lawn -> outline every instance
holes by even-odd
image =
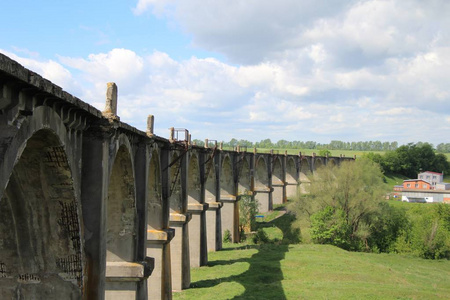
[[[293,215],[283,213],[282,208],[269,214],[258,224],[267,234],[271,240],[269,244],[258,245],[244,244],[224,244],[224,250],[210,253],[208,266],[191,269],[191,288],[174,294],[174,299],[450,299],[450,260],[429,260],[392,254],[378,254],[349,252],[330,245],[295,244],[298,233],[291,226],[294,221]]]

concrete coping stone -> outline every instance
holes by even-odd
[[[286,185],[297,185],[300,183],[298,182],[294,181],[296,182],[286,182]]]
[[[188,212],[193,213],[200,213],[208,209],[209,205],[208,203],[189,203],[188,206]]]
[[[259,193],[269,193],[273,191],[273,188],[265,187],[261,187],[259,188],[255,188],[254,192]]]
[[[170,223],[188,223],[191,219],[192,217],[190,213],[183,214],[179,213],[170,213],[170,217],[169,219]]]
[[[281,181],[274,181],[276,182],[272,182],[272,186],[284,186],[288,183]]]
[[[209,205],[208,210],[216,210],[222,207],[223,205],[223,203],[219,202],[208,202]]]
[[[140,262],[130,262],[122,261],[116,262],[106,261],[106,281],[112,282],[123,281],[140,281],[150,276],[154,268],[154,258],[146,257],[144,261]]]
[[[167,243],[171,241],[175,235],[175,230],[171,228],[167,228],[169,229],[157,230],[147,230],[147,242],[154,242]]]
[[[220,201],[231,202],[236,201],[237,199],[237,197],[233,195],[221,195],[220,200]]]

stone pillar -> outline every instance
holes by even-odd
[[[272,194],[273,200],[273,204],[282,204],[285,202],[286,196],[286,183],[280,180],[278,180],[272,182],[273,193]]]
[[[221,208],[222,232],[222,237],[227,229],[232,233],[232,242],[239,242],[240,238],[239,237],[239,211],[238,202],[236,196],[231,195],[221,196],[220,200],[223,204],[223,207]]]
[[[223,204],[220,202],[208,202],[208,209],[206,212],[206,217],[207,239],[207,248],[208,252],[211,252],[219,250],[222,248],[221,213],[221,208]]]
[[[272,193],[273,189],[266,187],[258,187],[260,188],[255,188],[255,199],[258,201],[259,205],[259,211],[260,213],[264,213],[273,210],[272,195]]]
[[[298,182],[286,182],[286,198],[295,197],[297,195],[297,191],[299,184]]]
[[[191,218],[191,214],[170,213],[170,227],[175,228],[175,235],[171,243],[171,252],[172,274],[172,290],[179,291],[190,287],[190,265],[189,242],[188,224]]]
[[[147,295],[147,299],[153,299],[157,300],[172,299],[171,269],[170,252],[170,242],[173,238],[175,234],[175,230],[171,228],[167,229],[161,230],[147,230],[147,242],[146,255],[154,258],[155,261],[153,273],[148,280]]]
[[[152,137],[154,134],[154,116],[152,115],[148,115],[147,122],[147,128],[146,132],[147,136]]]
[[[147,279],[153,271],[154,265],[154,258],[147,257],[143,262],[110,261],[106,263],[106,275],[105,298],[109,300],[118,299],[116,300],[127,299],[138,299],[137,288],[138,283]]]
[[[84,245],[88,266],[87,271],[88,281],[85,288],[87,291],[87,299],[104,299],[105,286],[106,246],[106,234],[105,201],[107,197],[108,158],[109,152],[108,144],[104,142],[103,138],[99,136],[96,128],[92,128],[83,136],[82,161],[82,168],[81,197],[84,228]]]
[[[205,211],[209,208],[207,203],[202,204],[198,203],[189,203],[188,206],[188,213],[191,213],[192,218],[189,224],[189,231],[190,263],[190,267],[199,267],[207,264],[206,234],[207,230],[206,225]]]
[[[119,119],[117,115],[117,107],[118,95],[117,97],[118,92],[117,85],[112,82],[108,82],[107,85],[106,99],[105,108],[103,112],[102,113],[104,117],[111,119]]]

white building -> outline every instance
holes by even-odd
[[[418,179],[421,179],[429,182],[433,185],[431,186],[436,186],[436,184],[444,182],[443,181],[443,173],[432,172],[430,171],[426,171],[418,174]]]
[[[434,203],[450,203],[450,191],[446,192],[442,190],[402,190],[402,201],[409,202]]]

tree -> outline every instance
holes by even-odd
[[[256,221],[255,217],[258,212],[259,205],[257,200],[246,192],[241,197],[239,203],[239,228],[241,233],[249,232],[256,229]]]
[[[327,149],[323,149],[319,150],[319,156],[325,157],[327,156],[331,156],[331,152]]]
[[[368,159],[362,158],[351,162],[342,162],[339,167],[327,166],[317,170],[311,181],[310,190],[310,195],[314,201],[318,204],[318,210],[311,216],[311,220],[316,220],[311,225],[311,231],[316,235],[311,237],[318,242],[325,240],[330,243],[344,247],[350,250],[361,250],[364,246],[367,248],[367,240],[370,234],[368,229],[370,226],[371,216],[378,212],[386,189],[381,171],[379,165]],[[340,234],[322,232],[327,222],[336,226],[332,227]],[[322,235],[326,236],[326,239],[314,238]],[[345,232],[345,237],[341,236]]]
[[[450,166],[445,155],[435,153],[431,144],[425,143],[419,143],[415,144],[411,143],[410,144],[401,146],[394,151],[386,152],[382,161],[381,164],[385,172],[390,173],[396,173],[404,175],[410,178],[416,178],[418,173],[421,171],[449,172]]]

